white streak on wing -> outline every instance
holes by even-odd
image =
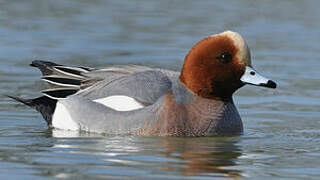
[[[104,105],[108,107],[117,111],[130,111],[138,109],[145,107],[144,106],[133,98],[127,96],[119,95],[113,95],[115,96],[111,96],[104,98],[93,100],[96,102]]]
[[[80,129],[79,124],[75,123],[72,119],[68,111],[63,104],[59,103],[59,100],[56,105],[56,106],[52,119],[52,126],[55,128],[66,130],[78,130]]]
[[[42,80],[55,85],[69,87],[79,87],[79,85],[66,84],[60,83],[45,79],[42,79]]]
[[[60,70],[61,69],[54,68],[55,70],[56,71],[61,73],[65,75],[77,78],[82,79],[85,77],[83,76],[79,76],[81,75],[74,74]]]
[[[62,66],[53,66],[56,67],[60,67],[60,68],[72,70],[77,71],[84,73],[86,73],[90,72],[80,67],[76,67]]]

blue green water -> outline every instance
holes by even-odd
[[[224,31],[228,29],[237,31],[244,36],[251,49],[253,64],[260,73],[276,81],[279,85],[276,90],[247,86],[238,91],[234,97],[244,123],[245,131],[243,135],[232,137],[183,138],[155,137],[113,136],[47,130],[46,124],[38,113],[3,96],[0,99],[0,179],[210,179],[214,178],[221,179],[237,178],[244,179],[318,179],[320,174],[320,47],[319,1],[314,0],[300,1],[296,0],[228,1],[185,1],[180,0],[142,1],[64,0],[49,1],[47,0],[11,1],[0,0],[0,95],[9,94],[35,98],[45,86],[39,79],[39,72],[27,65],[34,59],[51,60],[61,64],[99,67],[121,63],[133,63],[180,70],[185,55],[196,42],[206,36]]]

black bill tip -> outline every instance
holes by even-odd
[[[277,85],[274,81],[270,80],[267,81],[269,82],[261,84],[261,86],[262,86],[275,89],[277,86]]]

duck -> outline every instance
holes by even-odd
[[[246,84],[271,88],[277,88],[275,82],[261,75],[252,67],[249,47],[243,38],[239,33],[231,31],[224,32],[206,37],[195,44],[185,57],[181,72],[158,68],[151,68],[146,66],[130,65],[116,65],[103,68],[96,68],[80,66],[66,66],[47,61],[37,60],[32,61],[31,66],[36,67],[41,71],[42,75],[41,79],[49,83],[49,88],[42,91],[42,96],[35,98],[28,99],[15,96],[8,96],[11,98],[33,108],[41,113],[49,128],[73,131],[80,131],[119,135],[128,134],[142,136],[175,136],[190,137],[243,134],[243,123],[233,100],[233,94]]]

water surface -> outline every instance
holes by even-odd
[[[11,94],[27,97],[36,97],[45,86],[39,79],[39,72],[27,66],[34,59],[53,60],[57,63],[72,65],[85,65],[94,67],[105,66],[109,64],[130,63],[180,70],[185,55],[195,42],[206,36],[229,29],[237,31],[243,35],[251,48],[253,63],[257,70],[266,76],[278,82],[279,88],[273,90],[256,87],[244,87],[236,93],[235,99],[244,123],[245,132],[242,136],[190,138],[156,137],[112,136],[89,133],[77,133],[48,130],[41,116],[36,112],[5,97],[0,97],[0,179],[130,179],[213,179],[245,178],[252,179],[318,179],[320,166],[320,45],[319,2],[315,0],[300,1],[296,0],[242,1],[168,1],[128,1],[76,0],[62,1],[33,0],[29,1],[10,0],[0,2],[0,94]]]

